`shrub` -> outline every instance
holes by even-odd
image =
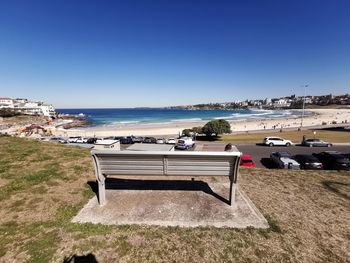
[[[226,120],[220,119],[218,120],[213,120],[207,123],[203,128],[203,133],[204,133],[209,137],[210,137],[214,135],[215,137],[219,135],[220,134],[227,133],[231,133],[231,128],[230,124]]]
[[[192,133],[191,129],[184,129],[182,132],[182,136],[190,137],[191,135],[191,131]]]
[[[193,126],[192,131],[197,134],[202,134],[203,132],[203,127],[197,126],[199,127],[194,127]]]
[[[0,109],[0,117],[11,117],[15,116],[20,115],[20,113],[16,111],[11,109],[3,108],[4,109]]]

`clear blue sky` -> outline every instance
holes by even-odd
[[[236,1],[191,1],[185,0],[115,1],[61,0],[54,1],[0,0],[0,96],[23,97],[47,101],[58,107],[115,107],[160,106],[227,101],[235,99],[275,97],[293,94],[303,94],[302,84],[310,84],[308,94],[338,94],[350,92],[350,0]]]

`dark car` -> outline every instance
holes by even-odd
[[[143,142],[146,143],[156,143],[157,139],[156,141],[156,138],[152,137],[145,137]]]
[[[284,169],[300,169],[300,164],[295,160],[294,160],[289,152],[274,152],[270,154],[270,158],[277,166],[278,167]]]
[[[134,142],[132,138],[133,137],[127,136],[129,137],[124,137],[120,139],[120,143],[123,144],[133,144]]]
[[[118,136],[110,136],[108,137],[103,138],[103,140],[120,140],[126,137]]]
[[[97,140],[97,138],[88,138],[86,142],[88,144],[95,144],[95,143]]]
[[[142,137],[133,137],[132,135],[132,138],[135,144],[136,143],[140,143],[144,142],[144,138]]]
[[[339,170],[350,170],[350,161],[346,156],[339,152],[335,151],[325,151],[327,152],[323,152],[313,155],[315,156],[322,162],[324,169]]]
[[[314,155],[310,154],[298,154],[300,155],[295,155],[294,158],[300,165],[300,168],[303,169],[323,169],[323,165]]]
[[[64,144],[68,143],[67,142],[66,140],[60,137],[53,137],[51,138],[50,139],[50,140],[56,142]]]
[[[331,147],[332,145],[332,143],[320,140],[321,139],[306,139],[302,141],[302,145],[304,146],[313,147]]]

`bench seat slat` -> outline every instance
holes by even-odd
[[[128,165],[132,166],[143,165],[163,165],[163,162],[154,162],[146,161],[148,162],[142,161],[136,161],[138,162],[132,161],[111,161],[105,162],[107,161],[104,161],[100,162],[100,165]]]
[[[211,166],[168,166],[168,171],[190,171],[194,170],[203,171],[230,171],[231,168],[229,166],[225,167]]]
[[[161,156],[141,156],[136,156],[131,159],[130,156],[126,156],[120,155],[122,156],[118,156],[117,159],[119,161],[132,161],[130,160],[137,161],[162,161],[163,157]],[[99,161],[116,161],[116,158],[112,156],[98,156]]]
[[[154,166],[140,165],[136,166],[122,165],[101,165],[101,170],[137,170],[138,170],[141,174],[143,170],[163,170],[163,166]]]
[[[102,173],[108,175],[140,175],[140,171],[136,170],[103,170]],[[144,170],[142,173],[142,175],[163,175],[163,171],[161,170]]]
[[[170,176],[170,175],[173,176],[179,175],[180,176],[228,176],[230,175],[229,171],[219,171],[221,172],[215,171],[196,171],[192,170],[194,171],[168,171],[167,175]]]
[[[177,161],[179,162],[168,161],[168,165],[171,166],[206,166],[226,167],[232,166],[231,165],[231,163],[229,161],[225,162],[183,162]]]

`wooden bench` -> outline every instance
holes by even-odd
[[[228,176],[230,183],[229,203],[231,206],[234,200],[236,185],[241,155],[241,152],[189,152],[175,151],[171,152],[165,151],[122,151],[100,150],[92,150],[91,152],[94,163],[96,176],[98,184],[98,194],[99,204],[103,206],[106,202],[105,193],[105,181],[107,176],[118,176],[122,175],[143,176],[185,176],[189,177],[202,176]]]

